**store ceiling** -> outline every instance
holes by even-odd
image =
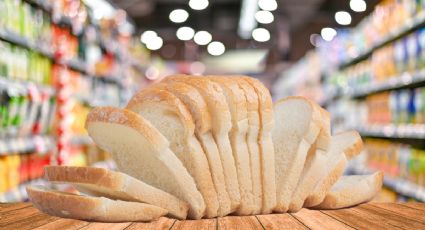
[[[183,25],[192,27],[196,30],[206,30],[213,34],[213,39],[221,41],[225,44],[227,49],[242,48],[272,48],[278,51],[280,55],[275,55],[278,59],[289,60],[295,60],[302,56],[308,49],[312,48],[309,40],[311,33],[319,33],[321,28],[325,26],[336,26],[333,16],[336,11],[343,10],[349,11],[349,0],[278,0],[278,9],[274,12],[275,20],[272,24],[263,26],[272,32],[272,39],[268,42],[262,43],[241,39],[237,33],[239,19],[242,2],[241,0],[210,0],[207,8],[201,11],[195,11],[189,8],[188,4],[189,0],[110,0],[119,8],[126,10],[135,23],[138,35],[145,30],[155,30],[164,40],[166,45],[173,46],[176,52],[172,52],[172,55],[165,55],[161,50],[157,52],[165,58],[172,59],[197,59],[196,53],[200,53],[199,50],[188,56],[182,49],[182,42],[178,40],[175,34],[177,28]],[[190,15],[187,22],[180,24],[176,24],[171,22],[168,17],[170,12],[178,7],[187,10]],[[363,16],[367,14],[379,0],[368,0],[368,12],[352,14],[353,18],[353,25],[357,24]],[[203,46],[198,49],[204,49]]]

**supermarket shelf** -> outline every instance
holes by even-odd
[[[14,44],[23,47],[37,52],[51,59],[53,59],[53,52],[36,45],[36,44],[31,42],[27,39],[15,33],[9,31],[1,30],[0,31],[0,39]]]
[[[367,49],[363,52],[350,60],[346,61],[346,62],[339,65],[339,68],[342,69],[359,62],[369,57],[375,50],[380,48],[404,36],[409,33],[418,29],[424,26],[425,24],[425,13],[423,13],[418,15],[414,18],[406,21],[405,26],[396,30],[395,30],[387,36],[383,38],[369,49]]]
[[[9,79],[6,77],[0,75],[0,85],[7,85],[9,89],[9,87],[13,87],[18,90],[21,91],[26,91],[31,87],[35,87],[40,91],[42,91],[47,93],[50,95],[52,95],[56,93],[56,89],[54,87],[43,85],[28,81],[16,80]]]
[[[416,139],[425,140],[425,124],[414,124],[410,125],[370,125],[366,127],[360,127],[356,128],[362,136],[375,137],[389,138],[398,139]]]
[[[26,192],[26,186],[43,185],[47,182],[43,179],[35,179],[37,180],[33,180],[21,184],[16,188],[4,193],[0,193],[0,202],[20,202],[28,200],[28,196]]]
[[[406,197],[412,198],[419,201],[424,202],[425,202],[425,189],[424,187],[403,179],[400,179],[392,178],[388,176],[384,176],[384,182],[383,182],[385,186],[390,188],[399,194]],[[372,172],[373,171],[364,167],[350,167],[352,168],[347,168],[347,172],[351,174],[371,174]]]
[[[56,147],[55,143],[55,139],[51,136],[34,135],[36,136],[23,137],[9,138],[4,138],[0,139],[0,155],[7,155],[12,153],[15,154],[25,153],[33,151],[40,153],[45,153],[52,150]]]
[[[355,98],[361,98],[371,94],[389,90],[399,89],[406,88],[412,88],[421,86],[425,85],[425,70],[421,70],[412,74],[405,73],[397,77],[390,78],[386,81],[378,83],[373,83],[366,85],[362,87],[354,88],[350,90],[350,97]]]

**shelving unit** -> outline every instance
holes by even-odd
[[[384,37],[378,42],[374,45],[351,59],[339,65],[339,68],[342,69],[354,64],[371,56],[372,53],[376,50],[406,35],[411,32],[416,30],[424,26],[425,24],[425,13],[420,13],[422,14],[419,14],[415,17],[411,19],[406,21],[404,26],[400,28],[397,28],[393,29],[391,33],[385,37]]]
[[[425,124],[418,124],[414,125],[373,125],[366,127],[358,127],[357,130],[362,136],[369,137],[379,137],[383,138],[402,139],[417,139],[421,140],[425,139]]]
[[[46,135],[37,135],[33,136],[26,137],[6,138],[0,138],[0,156],[9,154],[10,153],[21,154],[29,152],[36,151],[39,153],[45,153],[52,150],[56,149],[56,140],[52,136]]]

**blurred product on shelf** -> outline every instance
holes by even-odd
[[[38,179],[43,176],[43,167],[50,164],[52,155],[51,153],[41,154],[32,152],[24,154],[15,154],[11,153],[5,156],[0,156],[0,193],[4,193],[12,190],[17,188],[19,184]]]
[[[27,81],[45,85],[51,85],[51,63],[49,59],[37,53],[30,50],[24,49],[6,42],[0,41],[0,77],[5,78],[11,79],[19,81]]]
[[[51,128],[54,117],[56,106],[56,100],[55,95],[50,92],[41,90],[33,85],[26,86],[7,81],[0,79],[0,115],[0,123],[1,127],[0,132],[0,138],[19,137],[40,134],[48,134],[51,132]]]

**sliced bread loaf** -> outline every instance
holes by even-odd
[[[316,209],[336,209],[350,207],[362,203],[369,201],[374,198],[381,189],[383,181],[383,173],[380,171],[370,175],[360,175],[342,176],[332,188],[325,198],[322,203],[314,207]]]
[[[113,159],[117,164],[118,169],[123,172],[145,182],[150,185],[165,191],[188,203],[190,208],[188,214],[189,218],[198,219],[204,215],[205,209],[205,204],[201,194],[197,189],[195,182],[181,162],[169,148],[169,143],[165,137],[153,126],[146,120],[135,113],[128,110],[109,107],[99,107],[94,109],[88,114],[85,126],[89,134],[97,145],[102,149],[112,154]]]
[[[226,201],[230,207],[229,198],[225,188],[223,170],[219,154],[209,151],[204,152],[201,145],[195,135],[195,123],[190,112],[180,99],[170,92],[160,86],[164,84],[158,84],[143,90],[134,95],[128,104],[127,108],[137,113],[146,119],[158,129],[167,139],[170,143],[170,147],[183,164],[194,179],[198,189],[203,196],[206,206],[206,210],[205,217],[212,218],[218,216],[219,203],[219,199]],[[221,191],[219,198],[216,191]]]
[[[332,136],[332,143],[330,148],[328,152],[328,157],[325,169],[325,174],[323,178],[321,178],[319,182],[312,191],[309,196],[304,203],[304,207],[312,207],[317,205],[321,203],[331,188],[341,176],[344,172],[347,161],[346,155],[356,155],[361,152],[363,146],[361,137],[358,135],[346,135],[349,133],[357,133],[354,131],[350,131],[341,133]],[[347,138],[352,139],[347,141]]]
[[[222,88],[227,100],[231,114],[232,120],[232,128],[229,135],[234,155],[241,156],[248,154],[250,161],[251,176],[254,207],[253,214],[257,214],[261,212],[262,204],[262,200],[260,158],[258,151],[249,152],[248,141],[252,141],[252,144],[258,145],[257,141],[258,135],[253,139],[248,139],[248,134],[249,128],[248,117],[247,102],[244,91],[239,86],[235,78],[230,77],[210,76],[209,79],[219,84]]]
[[[26,189],[30,200],[35,207],[43,212],[54,216],[84,220],[94,221],[111,222],[146,221],[151,221],[167,214],[167,210],[159,207],[148,204],[137,202],[132,202],[113,200],[102,197],[90,197],[50,190],[46,188],[38,186],[28,186]]]
[[[323,170],[324,166],[327,167],[326,163],[328,159],[328,150],[330,146],[331,141],[330,128],[330,116],[328,112],[321,108],[316,104],[314,104],[315,108],[319,110],[321,118],[321,125],[319,134],[316,141],[311,147],[307,154],[303,169],[296,188],[293,193],[291,202],[288,211],[291,212],[295,212],[299,211],[302,207],[305,200],[320,180],[325,176],[326,170]]]
[[[269,91],[258,79],[242,76],[239,81],[246,82],[252,87],[258,99],[257,110],[260,120],[260,124],[258,133],[257,144],[259,145],[260,155],[260,167],[262,187],[261,185],[262,193],[262,208],[261,213],[266,214],[272,212],[276,205],[276,185],[275,152],[272,137],[272,130],[274,125],[273,106],[271,96]]]
[[[274,104],[274,113],[275,123],[272,134],[275,153],[277,200],[276,212],[285,212],[288,210],[292,195],[296,187],[304,166],[307,154],[312,145],[316,140],[321,128],[321,116],[320,112],[311,101],[301,97],[289,97]]]
[[[218,149],[218,147],[212,133],[211,115],[206,102],[197,89],[186,83],[177,81],[168,81],[156,87],[163,88],[172,93],[182,101],[189,110],[195,122],[195,135],[201,144],[204,151],[207,156],[211,156],[208,160],[210,165],[213,164],[217,165],[221,164],[224,176],[224,180],[220,180],[214,181],[220,205],[218,212],[218,216],[223,216],[232,212],[233,210],[231,206],[233,202],[240,203],[239,187],[237,183],[236,169],[233,161],[226,161],[222,159]],[[218,159],[219,160],[214,160],[213,156]],[[235,184],[229,182],[236,182]],[[228,172],[232,172],[233,169],[233,174]]]
[[[226,178],[233,173],[236,173],[231,177],[232,181],[226,181],[226,186],[231,186],[232,189],[228,191],[230,195],[232,203],[232,211],[238,209],[238,214],[244,215],[252,213],[254,207],[253,202],[252,185],[248,154],[240,155],[235,155],[232,150],[229,135],[232,125],[230,111],[223,91],[218,84],[202,77],[196,77],[184,75],[172,76],[165,79],[166,82],[175,81],[182,82],[196,88],[202,96],[206,103],[211,116],[211,128],[214,139],[216,142],[222,161]],[[238,181],[240,196],[240,203],[237,203],[237,197],[231,197],[236,190],[233,186],[236,184],[233,180]],[[234,169],[230,166],[233,165]]]
[[[74,185],[79,191],[95,196],[101,196],[112,199],[117,200],[141,202],[149,204],[166,209],[172,217],[180,219],[185,219],[187,215],[188,207],[187,203],[178,199],[174,196],[123,173],[111,171],[103,168],[85,167],[61,166],[46,166],[44,169],[44,174],[46,179],[51,182],[58,183],[66,183]]]

